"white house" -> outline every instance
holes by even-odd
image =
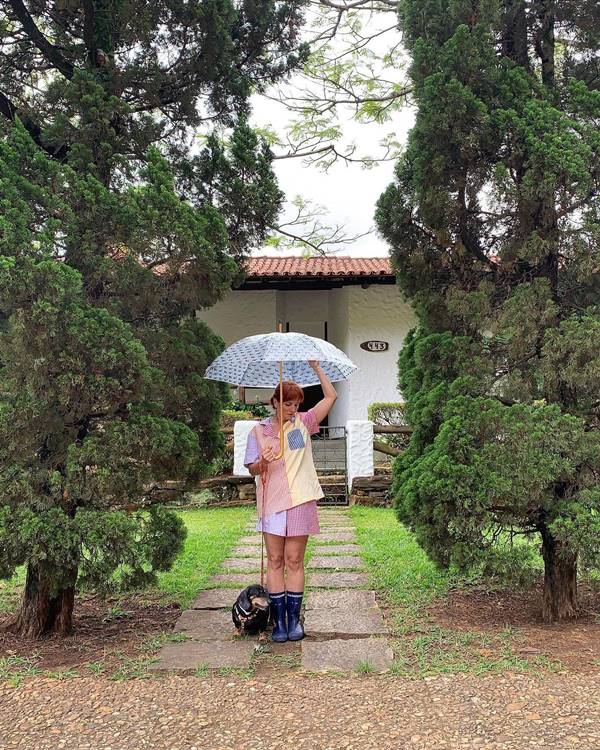
[[[371,402],[399,401],[397,359],[407,332],[417,323],[411,306],[401,297],[388,258],[325,257],[307,258],[296,257],[262,256],[248,260],[246,280],[239,288],[231,291],[215,306],[198,312],[198,317],[205,322],[229,344],[250,335],[278,330],[278,323],[282,324],[284,331],[297,331],[328,340],[345,352],[359,368],[347,382],[335,384],[339,397],[329,417],[329,425],[345,425],[349,419],[367,420],[367,409]],[[245,389],[245,401],[264,400],[271,394],[258,389]],[[320,396],[318,387],[305,390],[305,406],[311,406]]]

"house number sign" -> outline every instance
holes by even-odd
[[[389,350],[389,343],[385,341],[373,340],[361,342],[360,347],[370,352],[383,352]]]

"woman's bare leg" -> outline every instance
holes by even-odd
[[[304,559],[308,538],[308,534],[301,536],[296,536],[286,537],[283,551],[285,567],[287,572],[286,585],[286,590],[294,592],[303,592],[305,579],[304,568]]]
[[[285,537],[264,532],[264,537],[267,554],[267,588],[270,593],[277,593],[285,591],[284,566],[284,547],[286,539]]]

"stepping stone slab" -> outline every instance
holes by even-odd
[[[241,557],[256,557],[258,554],[258,559],[260,559],[260,546],[239,546],[232,550],[231,556],[236,558]]]
[[[322,591],[313,591],[308,594],[306,600],[306,610],[317,610],[329,608],[353,612],[359,610],[378,609],[374,590],[342,590]]]
[[[351,611],[342,609],[310,609],[305,612],[304,625],[306,632],[312,636],[320,636],[335,637],[385,635],[388,631],[384,624],[380,610],[375,608]]]
[[[320,572],[316,573],[311,573],[309,579],[309,588],[359,588],[367,586],[369,582],[367,574],[360,572]]]
[[[239,589],[238,593],[244,588],[248,586],[260,583],[260,573],[256,574],[246,573],[229,573],[225,574],[217,574],[211,578],[208,585],[212,587],[219,586]]]
[[[201,592],[191,605],[192,609],[214,609],[231,608],[236,600],[239,593],[236,589],[213,589]]]
[[[310,569],[320,568],[321,569],[350,569],[363,568],[364,564],[362,558],[355,556],[313,556],[307,566]]]
[[[312,550],[314,555],[348,555],[359,554],[360,548],[358,545],[348,544],[346,545],[322,545],[313,547]]]
[[[301,665],[303,669],[313,671],[346,670],[353,670],[366,663],[370,664],[374,670],[381,672],[390,668],[393,660],[393,652],[385,639],[381,638],[345,639],[335,639],[327,641],[315,642],[308,640],[302,640],[302,658]]]
[[[352,526],[348,523],[341,524],[333,523],[326,523],[328,522],[321,519],[319,519],[319,524],[322,529],[326,529],[330,533],[338,531],[354,531],[354,526]]]
[[[174,627],[174,632],[181,632],[193,639],[200,640],[224,640],[228,637],[232,637],[235,629],[231,617],[231,612],[219,610],[186,610],[181,615]]]
[[[250,558],[245,557],[239,558],[229,558],[223,561],[222,566],[226,569],[233,569],[247,571],[256,571],[260,572],[260,553],[258,557]],[[266,569],[266,554],[265,556],[265,571]]]
[[[346,513],[337,513],[326,511],[325,512],[322,508],[319,512],[321,519],[325,521],[336,522],[343,522],[350,523],[351,521],[350,516]]]
[[[255,643],[251,641],[223,641],[215,640],[210,642],[190,641],[166,644],[158,654],[158,661],[148,668],[154,671],[168,671],[172,670],[187,671],[194,671],[200,667],[205,666],[212,668],[244,668],[249,666],[254,649]]]
[[[257,533],[253,534],[255,535],[242,537],[238,540],[238,544],[243,545],[256,545],[260,547],[261,543],[261,536]]]
[[[354,534],[350,532],[338,532],[340,531],[332,532],[328,531],[324,531],[315,536],[315,541],[330,542],[356,542],[356,538]]]

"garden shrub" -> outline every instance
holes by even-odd
[[[374,424],[381,425],[404,426],[409,425],[406,417],[405,406],[405,402],[373,402],[368,407],[368,417]],[[410,439],[410,434],[377,434],[377,440],[387,443],[390,446],[399,450],[404,450],[407,446]]]
[[[254,416],[251,411],[238,411],[227,408],[222,410],[221,417],[221,429],[232,429],[236,421],[243,420],[250,420],[254,418]]]

